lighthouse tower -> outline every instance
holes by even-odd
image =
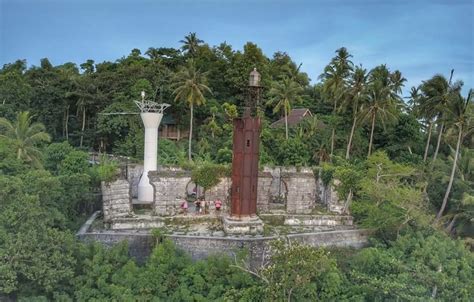
[[[134,203],[141,204],[148,204],[154,202],[154,190],[149,181],[148,172],[157,170],[158,129],[163,115],[163,111],[171,105],[167,104],[160,104],[145,99],[145,92],[143,90],[141,96],[141,101],[134,101],[141,111],[140,115],[145,128],[144,135],[145,133],[144,146],[144,169],[138,185],[138,200]]]

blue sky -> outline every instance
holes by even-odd
[[[0,0],[0,65],[20,59],[26,59],[30,65],[38,65],[41,58],[48,57],[54,65],[69,62],[81,63],[88,59],[93,59],[97,62],[116,59],[126,55],[135,47],[145,52],[148,47],[180,47],[179,41],[189,32],[197,32],[198,36],[210,45],[216,45],[225,41],[238,50],[248,41],[256,42],[269,57],[276,51],[286,51],[298,64],[303,63],[302,70],[308,73],[314,82],[337,48],[345,45],[353,55],[353,62],[369,68],[385,62],[392,70],[399,69],[408,80],[407,87],[415,85],[437,73],[448,75],[451,69],[455,68],[455,79],[462,79],[465,83],[465,94],[474,84],[474,0],[393,1],[359,0],[310,1],[256,0],[204,0],[200,1],[182,0],[168,1],[134,0]]]

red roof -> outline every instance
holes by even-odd
[[[288,125],[289,127],[297,125],[298,123],[302,121],[305,117],[312,116],[312,114],[309,109],[305,108],[300,108],[296,109],[292,109],[289,115],[288,116]],[[286,125],[285,124],[285,119],[284,117],[279,120],[271,124],[270,127],[274,128],[282,126]]]

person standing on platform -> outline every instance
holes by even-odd
[[[184,200],[181,205],[181,208],[184,215],[187,215],[188,209],[188,202],[185,200]]]
[[[221,209],[222,205],[222,201],[219,199],[217,199],[214,203],[216,211],[216,213],[219,213]]]

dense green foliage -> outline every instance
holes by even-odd
[[[0,76],[0,299],[78,301],[126,300],[131,301],[410,301],[469,301],[473,299],[474,258],[466,243],[472,242],[474,198],[473,110],[472,94],[461,95],[462,82],[436,75],[411,89],[407,104],[402,101],[401,91],[405,80],[400,72],[381,65],[369,70],[354,65],[348,49],[340,48],[322,72],[319,82],[313,84],[286,53],[277,52],[269,59],[254,43],[247,43],[240,52],[225,43],[215,46],[208,46],[193,33],[184,38],[182,48],[149,48],[143,56],[138,48],[115,62],[96,63],[91,59],[77,66],[71,62],[55,67],[46,59],[28,69],[25,60],[3,65]],[[374,229],[373,246],[359,251],[329,251],[281,242],[274,243],[272,260],[260,269],[252,269],[240,260],[221,256],[195,262],[165,239],[159,238],[151,256],[143,265],[128,257],[126,244],[110,249],[78,242],[73,234],[88,215],[97,208],[96,191],[100,180],[111,181],[117,176],[117,164],[102,158],[100,165],[90,165],[88,151],[110,152],[140,160],[143,155],[143,131],[139,115],[105,115],[101,113],[138,112],[133,102],[144,90],[149,99],[173,104],[166,112],[180,127],[192,131],[188,142],[159,139],[159,164],[185,166],[193,169],[193,180],[207,190],[213,187],[232,161],[232,120],[242,112],[249,73],[255,66],[261,74],[264,93],[258,114],[262,119],[260,164],[312,166],[324,183],[334,185],[339,198],[345,202],[344,211],[351,213],[359,226]],[[314,114],[297,125],[274,128],[270,126],[276,120],[287,117],[291,108],[306,107]]]
[[[208,163],[203,164],[195,167],[192,171],[191,180],[196,184],[200,186],[204,189],[204,192],[210,189],[218,184],[221,178],[230,175],[230,170],[228,166],[214,164]]]

